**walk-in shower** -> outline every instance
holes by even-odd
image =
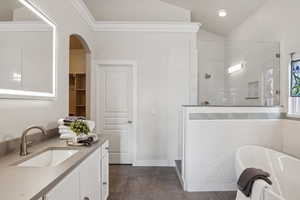
[[[242,41],[227,41],[222,40],[218,41],[199,41],[199,80],[198,85],[199,91],[199,97],[198,101],[199,105],[224,106],[273,106],[280,105],[280,45],[276,42],[264,42]]]

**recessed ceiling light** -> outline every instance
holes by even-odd
[[[226,17],[227,15],[227,13],[225,9],[220,9],[218,12],[219,17]]]

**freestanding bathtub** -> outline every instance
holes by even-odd
[[[271,175],[271,180],[273,184],[271,186],[261,180],[256,181],[253,188],[251,198],[246,198],[243,194],[238,191],[237,200],[300,200],[300,160],[288,155],[269,149],[263,147],[255,146],[245,146],[238,149],[236,153],[236,159],[235,164],[237,177],[239,177],[243,170],[250,167],[259,168],[270,173]]]

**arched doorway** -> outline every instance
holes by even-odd
[[[90,50],[88,46],[82,37],[74,34],[70,36],[69,65],[69,116],[81,116],[85,117],[89,119],[90,117],[90,62],[91,64],[90,57]]]

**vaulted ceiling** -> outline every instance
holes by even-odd
[[[220,34],[225,35],[231,32],[235,28],[239,25],[258,9],[261,6],[268,0],[160,0],[181,7],[188,9],[192,11],[192,20],[197,21],[202,23],[204,28],[209,31]],[[227,10],[228,16],[224,18],[218,17],[218,10],[223,9]]]
[[[222,35],[226,35],[228,34],[245,20],[268,0],[142,0],[92,0],[83,0],[87,5],[94,16],[96,20],[129,21],[135,20],[142,21],[161,19],[159,17],[163,15],[165,20],[170,20],[165,16],[169,15],[173,19],[175,13],[191,11],[192,15],[192,21],[202,23],[202,28],[214,33]],[[221,9],[226,9],[228,16],[224,18],[220,18],[217,11]],[[127,12],[126,17],[123,17],[125,12]],[[161,7],[165,7],[164,11],[162,11]],[[149,13],[152,13],[152,17],[149,17]],[[171,10],[176,12],[168,13]],[[174,21],[178,21],[175,16]],[[110,18],[106,16],[110,14]]]
[[[229,33],[246,19],[268,0],[160,0],[160,1],[186,9],[192,11],[192,21],[196,22],[200,22],[203,24],[203,28],[207,30],[221,35],[225,35]],[[6,21],[11,19],[12,10],[22,6],[17,0],[0,0],[0,21]],[[107,1],[101,0],[83,0],[88,4],[88,2],[94,2],[90,8],[94,16],[97,16],[97,8],[95,6],[95,2],[98,2],[97,6],[98,8]],[[226,9],[228,16],[223,18],[218,17],[217,12],[221,9]],[[153,2],[159,0],[148,0]],[[138,11],[142,13],[148,12],[144,11]],[[118,10],[121,7],[114,7]],[[96,18],[98,20],[102,20]]]
[[[17,0],[0,0],[0,21],[11,21],[12,19],[12,14],[14,9],[19,8],[24,6]]]

